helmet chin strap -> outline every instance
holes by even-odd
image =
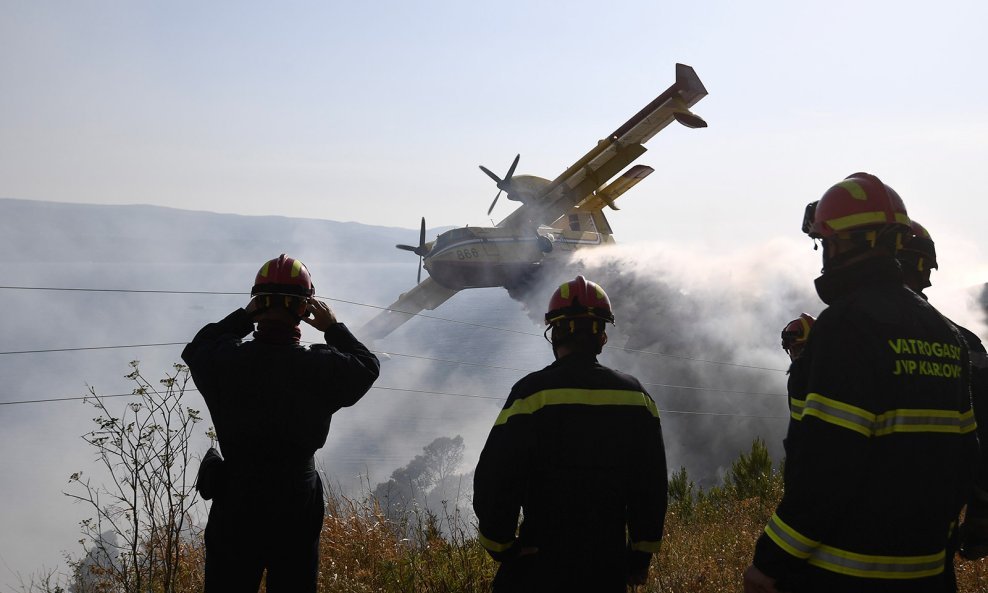
[[[600,354],[603,347],[607,342],[607,336],[604,322],[600,320],[593,320],[593,331],[587,331],[587,327],[578,330],[571,326],[572,321],[561,321],[548,326],[543,335],[551,344],[554,356],[558,361],[560,348],[566,347],[570,352],[578,351],[566,346],[585,338],[588,342],[594,341],[592,348],[593,354]],[[548,335],[551,330],[558,330],[553,332],[551,339]]]
[[[280,309],[284,309],[292,319],[294,325],[298,325],[307,315],[306,306],[306,301],[300,297],[276,294],[260,294],[255,297],[256,304],[255,317],[260,316],[272,310]],[[298,301],[297,305],[293,306],[293,301]],[[276,299],[282,299],[280,302]]]

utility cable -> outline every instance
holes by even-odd
[[[12,351],[1,351],[0,355],[29,354],[64,352],[117,349],[169,346],[184,346],[187,342],[170,342],[168,343],[134,344],[128,345],[104,346],[59,348]]]
[[[184,346],[187,342],[169,342],[165,343],[137,344],[113,346],[78,347],[66,348],[44,349],[13,351],[0,351],[0,355],[29,354],[95,350],[117,349],[168,346]],[[371,350],[374,354],[378,354],[459,365],[527,373],[536,371],[536,369],[501,366],[450,359],[435,358],[419,355],[407,354],[387,351]],[[786,397],[785,394],[724,389],[709,387],[678,385],[643,381],[642,385],[674,389],[679,389],[761,396]]]
[[[543,337],[540,333],[518,330],[485,324],[453,319],[420,313],[413,313],[355,301],[316,295],[319,299],[365,307],[412,316],[498,331],[538,337]],[[234,295],[246,296],[250,293],[238,292],[151,290],[123,289],[111,289],[48,287],[0,286],[3,290],[29,290],[52,291],[81,292],[105,292],[151,294],[221,295],[229,296]],[[612,345],[610,349],[640,354],[684,360],[731,367],[785,373],[786,369],[775,368],[721,361],[655,351],[626,348]],[[95,348],[79,348],[82,350]]]
[[[134,393],[120,394],[94,395],[58,398],[49,398],[32,400],[6,401],[0,402],[0,405],[13,405],[35,403],[42,403],[123,397],[131,397],[139,395]],[[425,390],[372,386],[371,390],[379,390],[421,394],[463,397],[496,400],[505,400],[501,397]],[[719,412],[713,412],[682,410],[660,409],[661,413],[692,415],[720,416],[783,419],[789,416],[744,414]],[[199,392],[197,388],[186,388],[185,392]]]
[[[199,291],[152,290],[128,289],[106,289],[90,288],[68,287],[38,287],[16,286],[0,286],[0,289],[9,290],[40,291],[84,292],[136,293],[145,294],[176,294],[199,295],[222,295],[231,296],[236,295],[245,296],[249,296],[250,293],[238,292]]]
[[[371,350],[377,354],[385,354],[389,356],[405,357],[452,364],[472,366],[502,370],[506,370],[529,373],[539,370],[539,369],[498,366],[481,363],[477,363],[448,359],[433,358],[424,356]],[[652,387],[658,387],[670,389],[678,389],[749,395],[777,397],[787,397],[787,394],[724,389],[699,386],[690,386],[660,383],[641,381],[642,385]]]

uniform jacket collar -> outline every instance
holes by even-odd
[[[896,284],[903,284],[903,278],[901,268],[895,259],[887,257],[874,257],[855,264],[835,270],[826,272],[815,280],[816,291],[823,302],[829,305],[867,285],[883,283]]]

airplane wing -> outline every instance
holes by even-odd
[[[433,310],[454,295],[457,291],[443,287],[430,278],[426,279],[407,292],[402,294],[396,301],[364,325],[356,334],[362,338],[373,340],[382,339],[424,309]]]
[[[543,189],[534,199],[524,204],[499,223],[499,227],[517,228],[521,231],[537,228],[541,224],[549,224],[570,210],[581,205],[597,189],[646,151],[643,144],[675,120],[689,127],[705,127],[706,123],[688,109],[708,94],[692,67],[686,65],[676,64],[676,82],[635,115],[607,137]]]

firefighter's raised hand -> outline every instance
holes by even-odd
[[[648,565],[643,568],[641,568],[630,570],[626,576],[626,584],[629,586],[634,588],[646,584],[648,576]]]
[[[977,493],[977,498],[968,504],[965,514],[965,519],[960,528],[960,555],[967,560],[976,560],[988,556],[988,504],[985,493],[979,489]]]
[[[753,565],[750,565],[744,573],[743,578],[743,589],[744,593],[779,593],[775,586],[775,579],[772,578],[765,574]]]
[[[306,308],[306,315],[302,320],[320,331],[324,332],[334,324],[338,323],[334,313],[324,302],[314,299],[310,299],[307,303]]]
[[[258,299],[261,297],[256,296],[252,296],[248,304],[244,308],[247,313],[251,318],[253,320],[263,311]]]

